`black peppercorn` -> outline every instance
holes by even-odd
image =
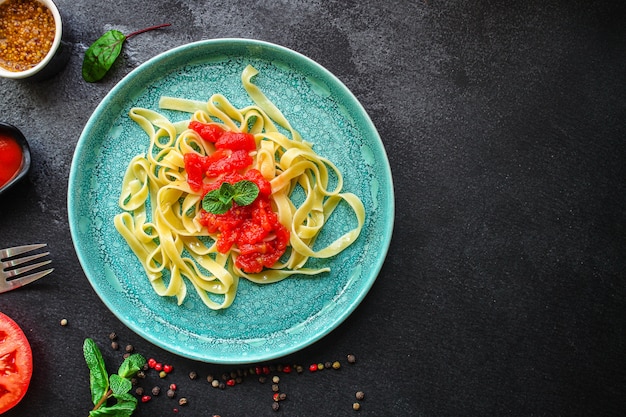
[[[356,359],[355,355],[351,354],[349,354],[348,356],[347,354],[347,359],[348,363],[353,364],[356,362]]]
[[[280,407],[280,404],[277,402],[273,402],[272,407],[272,408],[274,411],[278,411]]]
[[[197,377],[198,376],[196,372],[194,371],[192,371],[189,373],[189,377],[191,380],[195,380]]]
[[[172,389],[168,389],[167,394],[166,392],[167,396],[167,397],[172,398],[174,398],[176,394],[176,392]]]
[[[158,396],[160,393],[160,387],[158,386],[156,386],[152,388],[152,392],[151,390],[153,396]]]

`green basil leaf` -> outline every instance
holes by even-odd
[[[84,357],[90,372],[90,387],[93,404],[97,404],[107,392],[109,388],[109,380],[104,361],[101,352],[94,341],[88,337],[84,342],[83,349]]]
[[[254,182],[246,180],[238,181],[234,186],[234,194],[233,199],[238,205],[242,206],[246,206],[253,203],[257,197],[259,193],[259,188]]]
[[[89,47],[85,53],[82,68],[82,75],[86,82],[95,82],[100,80],[104,77],[120,54],[124,42],[127,38],[122,32],[115,30],[110,30],[105,33]]]
[[[131,378],[143,367],[146,362],[145,358],[139,354],[132,354],[123,361],[119,368],[118,373],[121,378]]]

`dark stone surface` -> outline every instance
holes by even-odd
[[[30,142],[34,165],[26,180],[0,198],[0,247],[37,242],[49,243],[56,272],[28,288],[0,295],[0,310],[20,322],[32,343],[35,359],[35,375],[26,399],[6,417],[87,415],[90,405],[88,375],[82,355],[82,339],[92,336],[102,346],[108,366],[116,367],[122,354],[106,347],[108,332],[117,331],[122,346],[131,342],[139,352],[172,363],[176,370],[166,379],[150,378],[143,386],[161,385],[163,395],[139,406],[136,416],[177,415],[266,416],[351,416],[355,391],[366,392],[359,416],[620,416],[626,415],[626,56],[626,9],[624,2],[580,1],[285,1],[80,1],[56,1],[66,19],[71,56],[65,70],[43,83],[0,80],[0,120],[21,127]],[[346,365],[341,371],[284,376],[280,386],[289,396],[274,413],[270,383],[262,385],[250,377],[244,384],[221,391],[210,388],[205,376],[233,369],[180,359],[142,340],[118,321],[93,292],[79,265],[69,233],[66,204],[68,176],[73,152],[81,131],[97,104],[124,75],[156,54],[191,41],[220,37],[256,38],[286,46],[314,59],[339,77],[356,94],[377,127],[388,152],[396,189],[396,224],[389,254],[377,282],[356,312],[331,335],[283,361],[302,364],[339,359]],[[85,48],[108,28],[128,32],[162,22],[172,23],[171,28],[138,36],[126,45],[122,57],[102,83],[86,84],[79,74]],[[175,382],[190,404],[182,408],[164,395],[166,383]],[[358,355],[355,366],[345,364],[347,353]],[[186,376],[192,369],[200,375],[194,382]]]

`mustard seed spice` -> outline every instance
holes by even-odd
[[[0,66],[12,72],[19,72],[27,70],[35,66],[44,59],[52,46],[56,32],[54,18],[51,11],[44,5],[36,0],[8,0],[0,4]]]

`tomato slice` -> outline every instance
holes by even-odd
[[[19,326],[11,318],[0,312],[0,414],[2,414],[19,403],[26,393],[30,383],[33,367],[31,347],[25,335]]]

